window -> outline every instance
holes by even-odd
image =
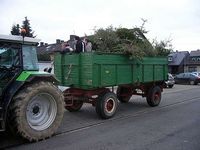
[[[173,61],[172,56],[169,56],[168,59],[169,62]]]
[[[35,46],[23,45],[22,49],[23,51],[23,64],[24,70],[39,70],[39,67],[37,61],[36,47]]]
[[[19,56],[20,45],[19,44],[3,43],[4,42],[0,43],[0,65],[5,67],[8,68],[13,67],[11,66],[16,66],[20,65]]]
[[[196,61],[196,58],[194,57],[191,58],[192,61]]]
[[[197,67],[195,66],[190,66],[188,69],[189,72],[196,72],[197,71]]]

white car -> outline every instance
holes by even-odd
[[[172,74],[168,73],[168,79],[169,80],[165,81],[165,87],[173,88],[172,87],[174,86],[175,82],[174,77],[173,78]]]

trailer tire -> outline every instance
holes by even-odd
[[[46,82],[40,81],[42,82],[37,82],[33,84],[30,84],[26,85],[14,96],[9,108],[8,124],[9,126],[16,135],[18,135],[31,142],[42,140],[43,140],[52,136],[56,131],[60,125],[63,117],[64,111],[64,98],[62,92],[50,82]]]
[[[161,88],[158,86],[154,86],[156,87],[152,87],[148,92],[147,99],[146,97],[148,105],[152,107],[158,106],[161,100]]]
[[[118,100],[122,103],[128,103],[132,95],[132,92],[131,94],[129,90],[128,92],[129,89],[125,87],[118,86],[117,91],[117,96]],[[125,94],[127,95],[122,95]]]
[[[117,99],[116,94],[115,94],[112,92],[107,92],[102,94],[101,94],[97,100],[96,105],[96,111],[100,118],[101,117],[103,119],[107,119],[113,117],[115,114],[117,109],[118,103]]]
[[[72,106],[65,106],[65,110],[66,109],[70,112],[75,112],[80,110],[83,105],[83,101],[77,100],[76,102],[75,100]]]

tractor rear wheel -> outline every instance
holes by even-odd
[[[63,95],[60,90],[51,83],[49,82],[38,82],[33,84],[29,84],[25,86],[15,95],[9,108],[9,115],[8,119],[10,128],[13,128],[13,130],[16,134],[21,136],[29,141],[37,141],[45,139],[51,137],[56,131],[61,123],[63,117],[64,111],[64,99]]]

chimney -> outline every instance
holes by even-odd
[[[44,46],[44,42],[40,42],[40,46]]]
[[[45,43],[45,46],[48,46],[48,43]]]
[[[61,40],[60,39],[56,39],[56,44],[60,44],[61,42]]]
[[[75,35],[70,35],[70,40],[74,40]]]

